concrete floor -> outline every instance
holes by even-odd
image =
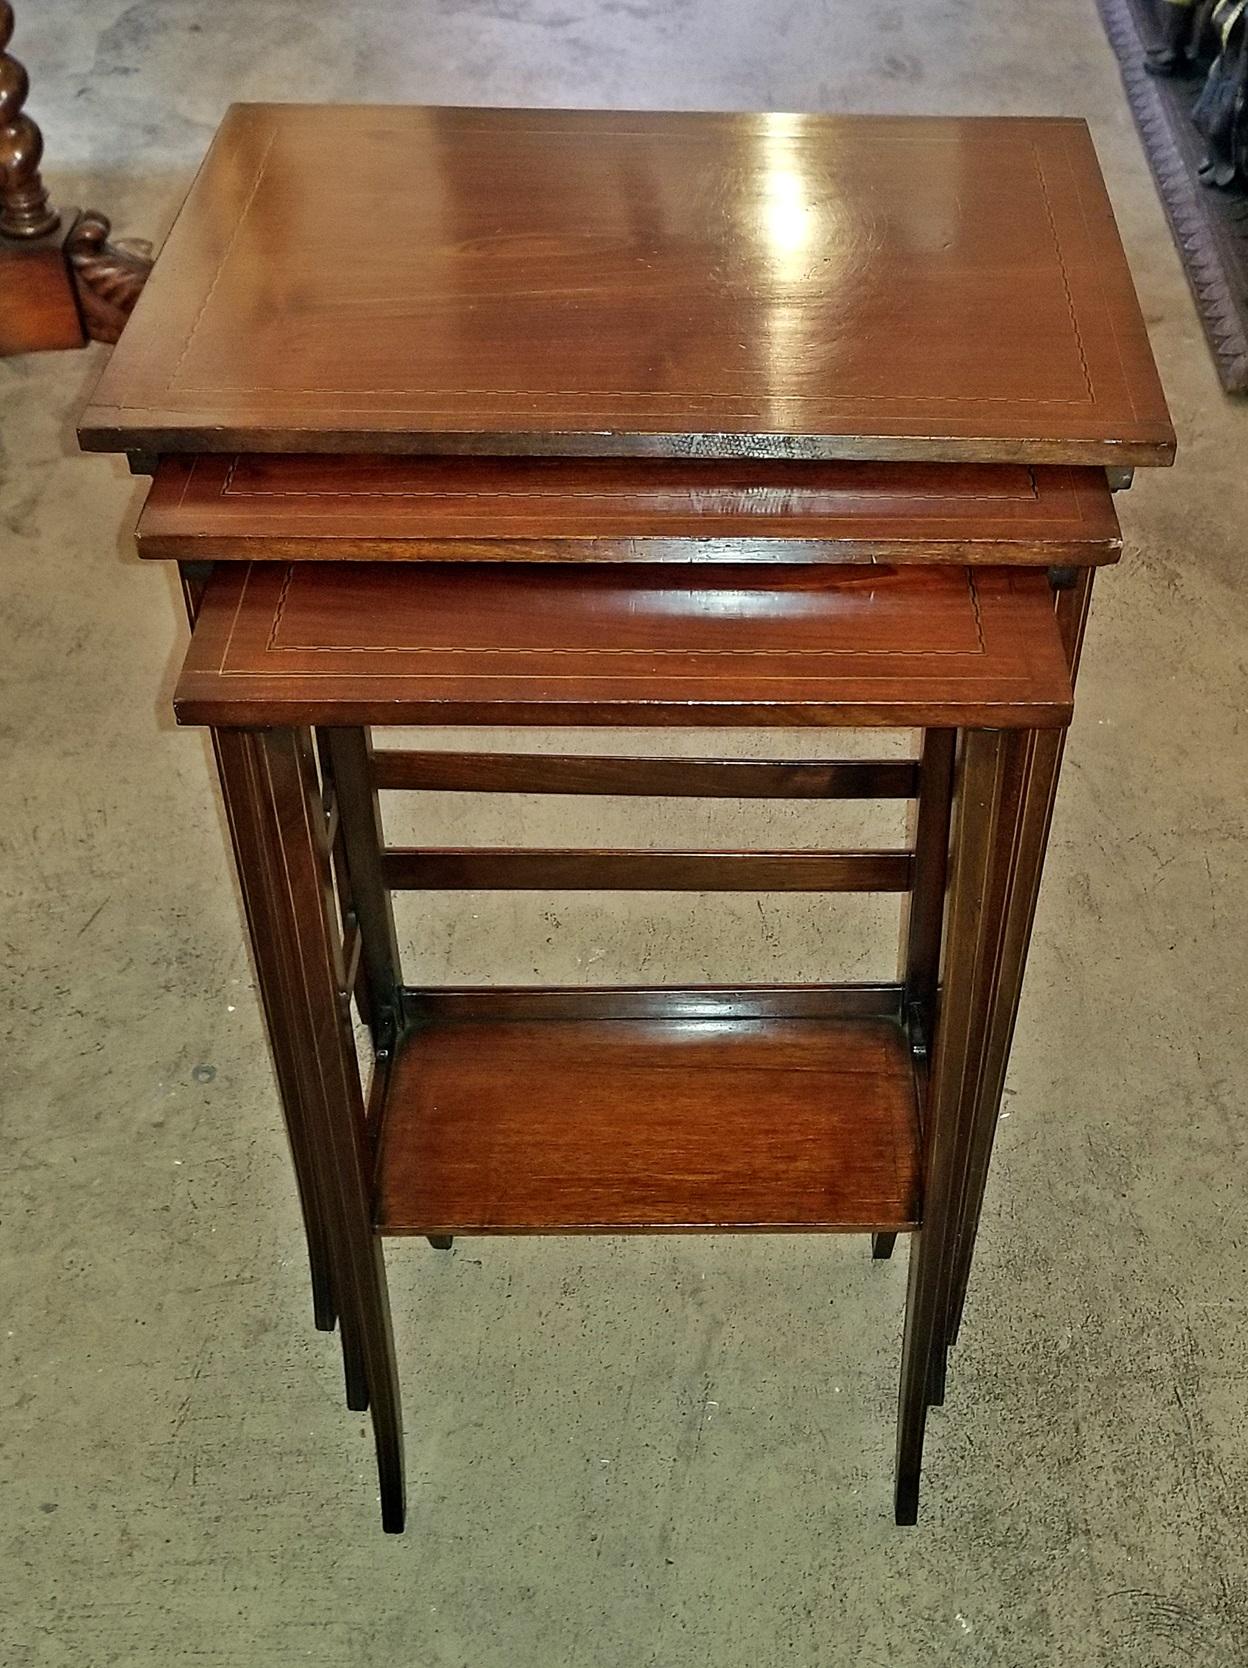
[[[976,1277],[946,1410],[933,1414],[921,1527],[898,1532],[888,1514],[893,1406],[905,1258],[874,1268],[858,1240],[462,1242],[450,1257],[404,1246],[389,1259],[407,1408],[412,1527],[401,1541],[378,1532],[366,1422],[342,1411],[336,1343],[311,1331],[295,1206],[203,744],[171,729],[166,700],[183,630],[168,573],[135,563],[127,542],[137,491],[115,460],[76,456],[71,425],[102,352],[3,362],[2,892],[5,1172],[0,1237],[0,1661],[14,1668],[294,1668],[741,1668],[1168,1667],[1248,1663],[1244,1003],[1248,606],[1241,570],[1248,511],[1248,408],[1221,398],[1090,0],[919,0],[866,4],[727,0],[48,0],[16,8],[57,199],[109,209],[128,233],[162,233],[227,101],[244,98],[1085,114],[1092,120],[1181,436],[1179,466],[1143,477],[1120,506],[1130,551],[1099,586]],[[487,899],[404,923],[429,976],[571,979],[789,977],[878,965],[886,912],[823,901],[636,899],[606,909],[567,897],[503,912]],[[447,803],[438,819],[538,841],[552,825],[571,837],[823,839],[824,826],[785,812],[546,808],[513,803],[491,818]]]

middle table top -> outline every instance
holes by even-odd
[[[141,556],[192,561],[235,560],[550,563],[864,563],[1085,566],[1115,561],[1122,550],[1119,527],[1103,470],[1047,466],[734,460],[586,459],[222,453],[163,458],[135,531]]]
[[[1045,575],[1019,569],[707,567],[693,575],[668,567],[261,563],[222,565],[208,580],[173,703],[180,722],[252,726],[409,724],[649,726],[914,726],[1063,727],[1070,719],[1072,684]]]
[[[952,119],[243,105],[230,109],[80,429],[88,448],[139,451],[368,451],[739,456],[1128,465],[1170,461],[1174,439],[1134,291],[1085,123],[1063,119]]]

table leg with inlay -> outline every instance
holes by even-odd
[[[273,1066],[290,1146],[309,1259],[314,1320],[318,1330],[333,1331],[338,1318],[325,1234],[324,1212],[303,1137],[304,1122],[298,1111],[299,1091],[297,1068],[289,1047],[288,998],[279,963],[273,961],[273,943],[254,926],[250,894],[240,877],[262,868],[262,846],[256,820],[256,792],[252,759],[233,748],[228,732],[209,731],[225,817],[247,917],[255,971]],[[179,576],[189,624],[194,629],[205,585],[204,571],[198,564],[179,563]],[[348,1406],[361,1409],[366,1406],[359,1373],[354,1367],[344,1338]]]
[[[947,1333],[949,1346],[956,1342],[962,1316],[1015,1027],[1065,742],[1065,731],[1052,738],[1033,735],[1028,750],[1023,797],[1013,841],[1009,905],[1010,930],[997,971],[993,1012],[987,1026],[977,1090],[980,1137],[964,1182],[952,1267]],[[1055,613],[1074,688],[1090,602],[1094,569],[1083,568],[1055,593]],[[943,1354],[933,1387],[934,1401],[943,1401],[945,1372]]]
[[[381,1486],[383,1527],[396,1532],[403,1528],[404,1498],[401,1417],[381,1242],[374,1235],[371,1215],[372,1155],[350,1014],[350,994],[336,909],[320,782],[309,731],[276,728],[265,732],[221,730],[216,737],[224,787],[240,823],[247,817],[250,838],[239,847],[238,877],[245,897],[263,1003],[283,1029],[273,1037],[294,1077],[283,1082],[283,1103],[298,1175],[317,1205],[315,1220],[343,1335],[349,1406],[372,1411]]]
[[[922,1220],[912,1240],[900,1390],[895,1508],[898,1523],[915,1523],[927,1411],[942,1395],[952,1284],[963,1216],[965,1182],[972,1155],[983,1146],[984,1103],[977,1093],[986,1041],[999,1006],[998,967],[1002,946],[1017,929],[1020,900],[1011,889],[1016,829],[1025,806],[1029,755],[1034,745],[1053,750],[1052,735],[1023,730],[966,730],[960,736],[954,782],[954,808],[939,1001],[924,1102]]]

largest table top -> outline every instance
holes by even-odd
[[[1132,464],[1170,461],[1174,436],[1087,127],[1080,120],[829,117],[239,104],[231,108],[82,423],[82,441],[92,449],[473,452],[591,455],[684,455]]]

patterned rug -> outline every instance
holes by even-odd
[[[1248,191],[1210,189],[1199,183],[1196,170],[1204,154],[1204,142],[1191,123],[1190,111],[1202,84],[1200,75],[1159,80],[1144,69],[1144,52],[1154,39],[1148,0],[1097,0],[1106,32],[1119,61],[1123,82],[1222,382],[1228,393],[1248,394]]]

